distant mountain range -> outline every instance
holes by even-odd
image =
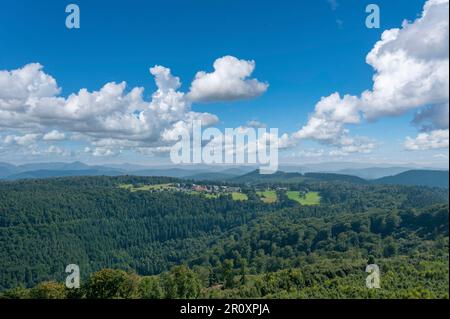
[[[433,187],[443,187],[448,188],[449,184],[449,171],[427,170],[410,170],[396,175],[380,178],[371,182],[378,184],[390,184],[413,185],[417,185]]]
[[[125,171],[113,168],[101,166],[92,166],[79,162],[68,163],[58,162],[52,162],[50,163],[40,163],[26,164],[17,166],[6,163],[0,163],[0,179],[5,179],[12,180],[30,178],[47,178],[52,177],[75,176],[91,176],[106,175],[111,176],[118,175],[122,175]]]
[[[123,175],[123,174],[114,170],[109,171],[102,169],[82,169],[78,170],[42,170],[28,171],[10,175],[3,179],[13,180],[24,179],[34,179],[45,178],[58,177],[81,176],[114,176]]]
[[[278,171],[273,174],[260,174],[258,169],[248,173],[231,179],[230,182],[241,183],[278,183],[282,182],[289,183],[297,183],[305,181],[307,179],[303,174],[295,172],[290,173],[288,172]]]
[[[342,169],[332,172],[327,171],[332,165],[323,167],[321,171],[317,166],[317,171],[313,171],[314,167],[301,166],[282,166],[277,173],[269,175],[262,175],[252,167],[148,167],[140,165],[128,164],[94,165],[88,165],[81,162],[65,163],[61,162],[47,163],[35,163],[16,166],[9,163],[0,163],[0,179],[9,180],[77,176],[113,176],[126,175],[149,176],[164,176],[194,180],[225,181],[240,183],[288,182],[295,183],[310,180],[338,181],[362,184],[386,184],[417,185],[441,187],[448,187],[448,170],[419,169],[412,169],[405,167],[369,167],[365,168],[359,167]]]
[[[111,176],[126,175],[149,176],[162,176],[191,179],[196,180],[219,180],[231,178],[242,175],[254,169],[241,167],[231,168],[220,168],[188,167],[184,168],[174,167],[149,167],[140,165],[128,164],[94,165],[88,165],[81,162],[66,163],[60,162],[26,164],[17,166],[8,163],[0,162],[0,179],[13,180],[31,178],[43,178],[73,176],[97,176],[102,175]]]
[[[291,173],[279,171],[273,174],[268,175],[264,175],[260,174],[258,170],[249,173],[232,179],[231,181],[238,183],[297,183],[306,181],[311,180],[332,181],[351,182],[349,183],[364,184],[369,183],[369,181],[356,176],[347,175],[343,174],[329,173],[307,173],[303,174],[294,172],[295,173]]]
[[[335,171],[335,173],[348,175],[357,176],[361,178],[370,180],[375,179],[381,178],[387,176],[392,176],[406,171],[411,170],[411,168],[405,167],[367,167],[369,168],[351,169],[344,169]]]
[[[309,180],[332,181],[347,182],[355,184],[389,184],[396,185],[417,186],[440,187],[448,188],[449,182],[449,172],[442,170],[411,170],[394,175],[371,180],[350,175],[331,173],[307,173],[303,174],[299,173],[289,173],[277,171],[277,173],[269,175],[261,175],[257,170],[250,173],[231,179],[231,181],[241,183],[278,183],[282,182],[287,183],[295,183]]]

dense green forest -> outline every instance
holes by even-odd
[[[235,201],[230,194],[212,197],[172,190],[156,191],[130,191],[119,186],[124,184],[143,185],[186,182],[170,178],[120,176],[116,177],[76,177],[0,182],[0,295],[5,298],[316,298],[448,298],[449,276],[448,190],[443,188],[385,185],[369,185],[340,180],[290,180],[288,187],[280,180],[238,185],[249,200]],[[297,191],[312,191],[320,193],[320,205],[304,206],[286,197],[286,188]],[[69,290],[63,286],[67,264],[78,264],[81,270],[81,289]],[[381,269],[381,289],[368,289],[365,285],[367,263],[376,263]],[[265,204],[257,194],[257,189],[277,189],[277,202]]]

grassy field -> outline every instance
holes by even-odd
[[[308,206],[311,205],[316,205],[320,204],[320,196],[318,192],[308,192],[303,196],[302,197],[298,191],[288,191],[286,194],[289,199],[296,201],[302,205]]]
[[[236,201],[243,201],[248,200],[248,196],[245,194],[238,192],[232,192],[232,199]]]
[[[273,203],[277,201],[277,196],[276,191],[272,191],[266,190],[268,191],[260,191],[256,192],[257,194],[261,199],[264,203],[269,203],[267,204]]]
[[[209,199],[212,199],[219,198],[221,194],[219,193],[212,194],[210,193],[205,193],[204,196]]]
[[[168,183],[164,184],[144,185],[138,187],[131,184],[122,184],[118,186],[121,188],[126,189],[132,192],[141,191],[160,190],[167,190],[174,189],[174,187],[172,184]]]
[[[213,193],[209,193],[197,191],[191,191],[187,194],[196,195],[200,195],[205,197],[209,199],[213,199],[218,198],[223,195],[224,195],[228,194],[225,192]],[[245,194],[238,192],[233,192],[231,193],[233,201],[243,201],[248,200],[248,196]]]
[[[123,188],[132,192],[141,191],[164,190],[176,190],[176,187],[169,183],[164,184],[144,185],[138,186],[130,184],[123,184],[119,185],[119,188]],[[186,194],[196,195],[200,195],[204,196],[209,199],[213,199],[217,198],[227,193],[213,193],[215,194],[204,192],[194,191],[190,191]],[[248,196],[246,194],[239,192],[233,192],[231,193],[233,201],[244,201],[248,200]]]

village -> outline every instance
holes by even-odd
[[[280,193],[285,194],[288,199],[307,206],[312,205],[318,205],[320,202],[320,193],[305,189],[300,191],[298,190],[292,190],[287,187],[277,186],[271,186],[267,185],[258,187],[244,187],[233,185],[226,185],[203,183],[193,183],[187,182],[185,183],[143,184],[123,184],[118,187],[126,189],[132,192],[140,191],[155,192],[169,191],[182,192],[191,195],[202,195],[209,199],[218,198],[223,195],[230,195],[234,201],[245,201],[249,199],[249,193],[255,194],[263,202],[267,204],[272,204],[278,202]]]

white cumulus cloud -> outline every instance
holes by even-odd
[[[177,137],[170,140],[163,138],[171,131],[176,131],[178,125],[187,125],[195,120],[201,120],[204,125],[212,125],[220,120],[213,114],[192,111],[192,103],[185,93],[180,91],[181,82],[179,78],[172,75],[171,70],[162,66],[154,66],[149,71],[156,81],[157,88],[148,102],[144,97],[144,91],[142,87],[127,88],[126,82],[117,83],[113,82],[107,83],[97,91],[82,89],[75,93],[69,94],[67,98],[60,96],[60,90],[54,78],[43,71],[42,64],[32,63],[18,69],[9,71],[0,71],[0,130],[8,135],[2,142],[8,146],[24,146],[35,144],[40,139],[47,141],[56,141],[63,140],[69,134],[79,140],[83,140],[92,145],[90,153],[95,156],[109,156],[118,154],[124,150],[139,151],[148,148],[159,148],[170,145]],[[108,140],[111,145],[100,145]],[[50,126],[53,130],[47,131]],[[24,136],[22,132],[28,132]]]
[[[414,151],[419,150],[442,149],[449,149],[449,129],[446,130],[433,130],[435,131],[420,133],[416,138],[407,137],[404,143],[404,146],[406,150]]]
[[[190,91],[188,95],[192,101],[210,102],[238,100],[254,98],[263,94],[268,89],[268,84],[260,82],[256,79],[249,78],[255,69],[255,61],[240,60],[232,56],[225,56],[216,60],[213,65],[214,71],[210,73],[202,71],[197,73],[191,85]]]
[[[41,135],[39,134],[26,134],[21,136],[15,135],[7,135],[4,139],[4,144],[10,146],[14,145],[23,146],[28,146],[34,144],[40,139]]]
[[[52,131],[47,133],[43,136],[43,140],[46,141],[57,141],[64,140],[65,138],[65,134],[56,130],[54,130]]]
[[[401,28],[386,30],[367,56],[366,62],[374,68],[373,89],[362,92],[360,96],[341,95],[336,93],[322,99],[316,106],[306,125],[293,135],[297,139],[310,139],[337,147],[339,152],[350,153],[354,151],[367,152],[376,146],[375,142],[363,137],[351,137],[347,125],[360,123],[363,118],[371,121],[390,116],[401,116],[412,110],[417,110],[413,121],[414,125],[419,126],[421,130],[431,132],[427,134],[420,134],[417,138],[417,143],[433,143],[428,147],[414,147],[413,139],[409,138],[406,143],[408,149],[429,149],[442,144],[435,141],[434,137],[442,135],[442,130],[448,130],[449,94],[449,0],[430,0],[425,3],[422,16],[412,22],[404,21]]]

